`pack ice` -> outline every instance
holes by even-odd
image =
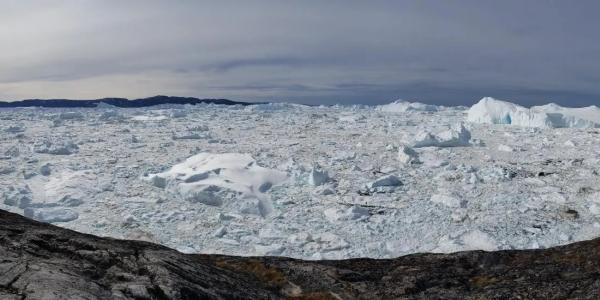
[[[468,121],[476,123],[497,124],[505,124],[530,127],[557,128],[596,128],[600,127],[600,108],[596,106],[592,106],[580,108],[570,108],[562,107],[553,103],[541,106],[535,106],[528,108],[504,101],[495,99],[490,97],[485,97],[468,110]]]
[[[48,108],[0,109],[0,208],[75,230],[103,236],[152,241],[186,252],[238,255],[277,255],[309,259],[336,259],[358,257],[389,257],[418,252],[450,252],[470,249],[493,250],[549,247],[600,236],[600,130],[595,128],[597,107],[573,109],[549,105],[527,108],[488,98],[469,108],[432,107],[398,101],[385,107],[357,105],[311,106],[280,104],[245,106],[198,105],[127,108],[106,107],[74,109]]]

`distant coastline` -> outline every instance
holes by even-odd
[[[240,105],[244,106],[258,104],[264,103],[255,103],[236,101],[225,99],[201,99],[193,97],[180,97],[159,95],[147,98],[134,99],[130,100],[125,98],[105,98],[89,100],[57,99],[29,99],[17,101],[7,102],[0,101],[0,108],[27,107],[43,107],[66,108],[93,108],[103,104],[123,108],[127,108],[144,107],[160,105],[177,104],[182,105],[187,104],[191,105],[202,104]]]

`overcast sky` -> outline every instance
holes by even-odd
[[[212,1],[90,0],[52,1],[2,0],[0,7],[0,99],[49,98],[87,99],[105,97],[145,97],[159,94],[254,101],[290,101],[304,103],[383,103],[399,98],[439,104],[471,104],[484,96],[503,98],[527,105],[551,102],[574,106],[600,103],[600,1],[499,1],[495,0],[427,1],[292,1]]]

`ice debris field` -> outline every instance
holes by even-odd
[[[600,108],[566,108],[551,104],[528,108],[486,97],[472,107],[444,107],[399,101],[382,106],[307,106],[288,104],[270,104],[247,106],[201,105],[119,109],[108,107],[74,109],[40,108],[2,109],[0,113],[0,207],[34,219],[91,234],[157,242],[185,252],[242,255],[277,255],[311,259],[333,259],[357,257],[389,257],[418,252],[449,252],[471,249],[495,250],[549,247],[600,236]]]

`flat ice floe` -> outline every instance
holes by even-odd
[[[0,121],[0,208],[76,230],[97,235],[148,240],[188,252],[242,255],[279,255],[310,259],[364,257],[388,257],[424,251],[445,252],[472,249],[515,249],[547,247],[600,236],[600,131],[567,116],[594,121],[594,109],[571,110],[545,105],[538,123],[537,108],[525,109],[489,100],[483,110],[442,109],[383,111],[378,107],[350,106],[314,107],[282,104],[245,107],[210,105],[120,109],[112,107],[89,109],[2,109]],[[559,113],[569,126],[556,126],[552,113]],[[481,112],[477,120],[471,111]],[[525,126],[502,126],[495,123],[518,125]]]

